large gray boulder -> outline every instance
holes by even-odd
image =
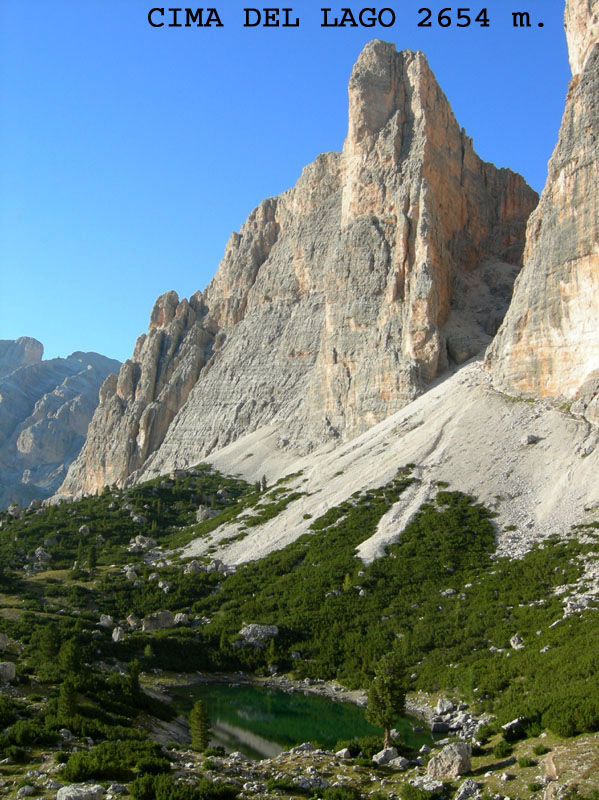
[[[263,647],[266,641],[277,636],[279,632],[277,625],[247,624],[238,632],[243,639],[245,644],[260,648]]]
[[[377,753],[372,757],[372,761],[378,766],[386,764],[397,758],[399,754],[395,747],[389,747],[385,748]]]
[[[56,796],[56,800],[102,800],[105,794],[105,790],[101,785],[95,784],[71,784],[73,785],[63,787],[59,789]]]
[[[435,779],[455,778],[471,771],[471,745],[465,742],[453,742],[446,746],[436,755],[430,760],[427,766],[427,774],[431,777]]]

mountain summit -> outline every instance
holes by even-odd
[[[104,384],[83,451],[62,485],[62,494],[98,492],[103,486],[194,464],[208,454],[265,425],[274,425],[279,446],[304,454],[327,442],[335,443],[357,435],[411,401],[440,373],[483,349],[497,330],[509,302],[522,253],[526,221],[539,199],[520,176],[482,161],[456,120],[422,53],[396,51],[393,44],[373,40],[363,49],[349,79],[349,129],[342,153],[325,153],[304,169],[295,187],[261,203],[229,241],[217,273],[205,291],[181,302],[173,291],[157,299],[147,334],[139,337],[132,359]]]

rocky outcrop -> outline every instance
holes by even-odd
[[[15,502],[22,504],[51,495],[63,481],[68,467],[77,456],[84,442],[88,426],[97,405],[99,388],[109,373],[119,368],[119,362],[94,353],[77,352],[65,359],[58,358],[42,361],[43,347],[37,340],[24,337],[15,341],[0,341],[0,487],[0,508]]]
[[[180,302],[176,293],[171,291],[158,298],[152,311],[148,333],[138,338],[132,358],[123,364],[118,375],[110,375],[101,387],[99,406],[90,426],[86,442],[79,458],[70,470],[62,490],[71,493],[92,492],[107,484],[122,484],[131,473],[139,469],[145,461],[160,445],[170,424],[186,400],[212,350],[215,335],[201,323],[207,309],[200,293]]]
[[[0,340],[0,377],[7,375],[20,367],[38,363],[42,360],[43,352],[43,344],[34,338],[26,337],[21,337],[15,340]]]
[[[525,223],[538,198],[518,175],[479,160],[421,53],[396,52],[393,45],[376,40],[366,46],[355,65],[349,85],[349,127],[343,153],[326,153],[305,169],[293,190],[262,202],[228,244],[216,276],[204,292],[180,303],[172,292],[157,301],[148,335],[139,340],[132,360],[124,364],[118,379],[107,382],[83,452],[61,489],[64,494],[99,491],[100,487],[191,465],[209,453],[268,423],[279,427],[279,445],[307,453],[323,443],[351,438],[406,404],[452,362],[458,364],[489,344],[506,310],[521,254]]]
[[[523,269],[517,281],[512,302],[504,323],[486,358],[496,387],[505,391],[578,400],[578,411],[598,423],[597,399],[599,392],[599,152],[599,0],[568,0],[566,7],[566,26],[573,76],[569,88],[558,143],[549,164],[548,179],[538,207],[529,220]]]

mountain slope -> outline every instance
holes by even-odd
[[[507,307],[521,252],[525,222],[537,199],[520,176],[479,160],[421,53],[397,53],[393,45],[375,41],[366,46],[354,68],[349,85],[349,129],[343,152],[323,154],[304,170],[295,188],[263,202],[230,240],[216,276],[204,292],[180,303],[172,291],[157,300],[148,334],[139,339],[132,359],[124,364],[118,379],[105,384],[84,450],[60,490],[64,495],[98,491],[104,484],[124,482],[189,464],[266,424],[279,425],[279,446],[306,453],[326,442],[337,443],[356,435],[408,403],[451,363],[460,363],[488,344]]]

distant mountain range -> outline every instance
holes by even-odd
[[[34,338],[22,337],[16,340],[0,340],[0,508],[15,502],[21,505],[52,495],[61,484],[68,468],[78,454],[85,440],[88,426],[98,402],[98,391],[108,374],[119,370],[120,362],[95,353],[76,352],[66,358],[57,358],[43,361],[43,344]]]

